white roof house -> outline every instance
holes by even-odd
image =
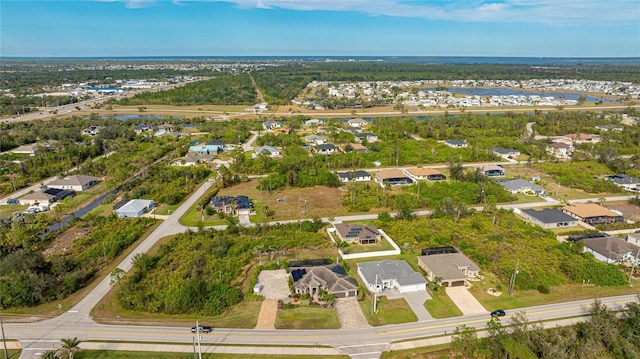
[[[426,291],[426,281],[424,277],[415,271],[403,260],[387,260],[380,261],[357,263],[358,273],[367,288],[371,291],[378,292],[385,289],[395,288],[401,293]]]
[[[74,175],[57,179],[49,183],[47,186],[51,188],[72,190],[78,192],[83,191],[93,186],[98,183],[98,178],[93,176],[81,175]]]
[[[260,153],[266,152],[268,153],[270,157],[278,157],[280,156],[280,152],[277,148],[270,146],[259,146],[261,147],[257,147],[254,151],[256,152],[251,157],[256,158],[262,154]]]
[[[351,119],[347,121],[350,127],[362,127],[367,125],[368,123],[369,122],[361,118],[354,118],[356,119]]]
[[[131,200],[116,210],[116,212],[119,218],[132,218],[139,217],[153,209],[156,203],[152,200],[133,199],[135,200]]]

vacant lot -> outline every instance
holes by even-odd
[[[278,329],[336,329],[340,328],[340,323],[335,309],[329,309],[317,307],[309,307],[301,306],[293,309],[278,310],[275,326]]]

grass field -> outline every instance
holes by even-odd
[[[460,316],[463,314],[457,306],[451,300],[448,296],[443,288],[439,288],[437,292],[430,290],[429,293],[433,299],[426,301],[424,305],[428,312],[436,319],[446,318],[451,317]]]
[[[372,296],[368,295],[363,301],[359,301],[360,306],[363,313],[367,319],[368,323],[373,326],[380,326],[392,324],[399,324],[412,322],[416,322],[417,318],[404,298],[390,300],[385,296],[378,296],[378,302],[376,310],[376,313],[372,313]]]
[[[7,349],[8,359],[17,359],[20,357],[22,350],[20,349]],[[3,353],[2,358],[4,358],[4,354]],[[4,352],[3,350],[2,352]]]
[[[450,351],[449,349],[449,345],[435,345],[437,346],[425,347],[396,351],[387,352],[383,352],[379,359],[443,359],[454,358],[454,356],[449,356]]]
[[[336,312],[334,309],[330,309],[317,307],[309,307],[301,306],[291,309],[278,310],[275,325],[275,329],[339,329],[341,326]]]
[[[350,244],[348,247],[342,248],[343,253],[348,254],[358,253],[373,252],[391,250],[395,249],[391,245],[386,238],[382,237],[381,240],[374,244],[369,244],[363,245],[355,243]]]
[[[73,356],[77,359],[193,359],[193,353],[176,353],[154,352],[115,351],[91,350],[81,350]],[[269,355],[251,354],[250,357],[259,359],[308,359],[325,359],[348,358],[347,356],[312,356],[306,355],[302,356],[288,355]],[[202,359],[214,358],[219,359],[239,359],[249,357],[247,354],[226,354],[202,353]]]

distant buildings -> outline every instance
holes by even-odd
[[[468,147],[468,143],[464,140],[450,139],[452,140],[445,140],[444,143],[448,146],[454,148],[464,148]]]

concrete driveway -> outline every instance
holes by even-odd
[[[424,306],[425,301],[431,298],[429,294],[425,291],[412,292],[406,293],[401,293],[396,290],[385,290],[384,293],[388,299],[404,298],[412,310],[416,315],[419,321],[431,320],[434,319],[426,309]]]
[[[463,286],[457,287],[445,287],[446,293],[458,308],[462,311],[463,315],[477,314],[486,313],[488,312],[468,290],[468,289]]]
[[[282,269],[277,270],[264,270],[259,273],[258,277],[258,281],[262,286],[261,294],[267,299],[285,299],[290,295],[288,284],[288,279],[286,270]]]

